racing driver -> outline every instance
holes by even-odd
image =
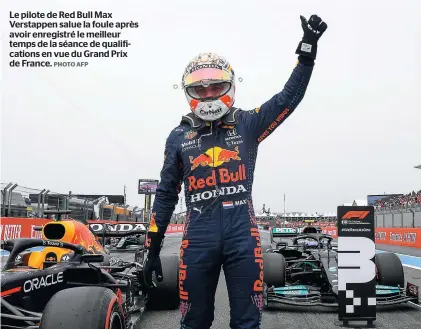
[[[159,256],[164,235],[178,200],[178,196],[183,182],[187,207],[185,227],[180,251],[179,282],[181,305],[181,329],[209,329],[213,323],[215,293],[222,265],[227,285],[231,311],[230,327],[238,329],[259,329],[261,320],[263,284],[263,263],[260,237],[254,214],[252,199],[252,185],[258,145],[288,118],[303,98],[312,73],[317,51],[317,42],[328,26],[317,16],[313,14],[308,21],[301,15],[301,21],[304,35],[297,48],[298,62],[282,91],[254,110],[246,111],[233,107],[235,95],[235,75],[232,67],[224,58],[212,53],[202,53],[192,60],[185,70],[182,80],[182,84],[191,112],[183,117],[179,126],[172,130],[166,142],[164,163],[161,173],[161,179],[157,189],[146,246],[149,250],[144,265],[145,280],[152,286],[152,275],[154,271],[158,282],[164,280]]]

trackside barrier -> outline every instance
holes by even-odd
[[[42,232],[34,230],[37,227],[42,226],[51,221],[51,219],[29,218],[1,217],[0,234],[2,240],[21,238],[42,238]],[[184,228],[184,224],[169,224],[168,228],[166,233],[174,233],[183,232]],[[93,224],[107,223],[114,224],[118,224],[123,222],[119,222],[107,220],[89,220],[88,223]],[[135,224],[135,222],[125,222],[128,223]]]
[[[35,227],[44,225],[52,220],[48,219],[25,218],[2,217],[1,219],[0,232],[1,240],[20,238],[41,238],[41,232],[35,231]],[[417,248],[421,248],[421,228],[375,228],[376,243]],[[181,233],[184,229],[184,224],[169,224],[166,233]],[[334,227],[326,227],[322,228],[322,232],[337,238],[337,228],[333,226]],[[107,220],[103,221],[99,220],[87,221],[90,223],[108,223],[117,224],[117,222]]]
[[[375,233],[376,243],[383,244],[417,248],[421,248],[421,228],[376,228]],[[337,227],[327,227],[322,229],[322,233],[333,236],[335,239],[337,236]]]

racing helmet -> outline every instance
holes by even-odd
[[[196,116],[205,121],[214,121],[224,116],[234,104],[235,92],[235,75],[231,66],[226,59],[214,53],[207,52],[199,54],[189,63],[184,72],[182,79],[182,86],[191,110]]]

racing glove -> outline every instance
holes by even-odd
[[[143,272],[144,280],[146,284],[149,288],[156,287],[152,277],[154,271],[158,282],[162,282],[163,278],[162,268],[161,261],[159,256],[162,246],[164,237],[161,233],[155,232],[148,232],[146,240],[146,247],[148,250],[147,256],[145,259],[143,266]]]
[[[302,26],[304,34],[302,40],[297,47],[296,54],[313,59],[316,59],[317,49],[317,43],[319,39],[327,29],[327,23],[323,22],[321,18],[316,15],[312,15],[308,21],[304,16],[300,16]]]

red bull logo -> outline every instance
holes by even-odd
[[[247,180],[246,173],[245,164],[239,164],[238,169],[233,172],[226,168],[213,169],[211,174],[207,177],[199,177],[191,176],[187,177],[189,192],[199,191],[208,187],[212,187],[217,185],[217,183],[226,184],[233,182],[239,182]],[[200,166],[207,166],[215,168],[220,166],[225,163],[232,161],[240,161],[239,150],[237,145],[233,150],[229,150],[218,147],[210,148],[204,153],[195,158],[190,157],[191,167],[192,171]],[[228,195],[246,192],[248,192],[242,184],[234,186],[222,186],[219,190],[204,191],[204,192],[191,195],[191,202],[196,202],[213,198],[215,198],[219,195]]]
[[[213,160],[212,157],[206,154],[202,154],[195,158],[194,159],[191,155],[189,158],[192,165],[191,170],[195,170],[197,167],[202,166],[209,166],[211,165]]]
[[[221,147],[214,147],[209,149],[204,153],[195,158],[191,156],[189,157],[191,165],[192,165],[191,170],[194,170],[200,166],[205,166],[216,167],[220,166],[224,163],[230,162],[232,160],[238,161],[242,159],[239,156],[239,150],[237,145],[234,150],[235,151],[219,148]]]
[[[226,168],[220,168],[218,171],[220,183],[224,183],[222,184],[233,182],[237,182],[246,180],[246,172],[244,164],[240,164],[235,172],[231,172]],[[212,170],[212,174],[205,178],[198,178],[194,176],[188,176],[188,187],[190,192],[202,189],[206,187],[211,187],[216,186],[216,170]]]
[[[189,241],[190,240],[182,240],[182,242],[180,250],[180,254],[179,273],[179,291],[180,299],[183,300],[187,301],[188,299],[188,291],[185,290],[184,285],[184,281],[186,280],[187,274],[187,265],[185,265],[183,260],[184,254],[184,250],[188,247]]]
[[[262,250],[261,247],[261,243],[260,234],[257,228],[252,227],[251,230],[251,236],[255,238],[256,240],[256,246],[254,250],[255,263],[257,263],[259,267],[259,278],[255,280],[253,288],[254,291],[259,293],[263,291],[263,271],[264,267]]]

